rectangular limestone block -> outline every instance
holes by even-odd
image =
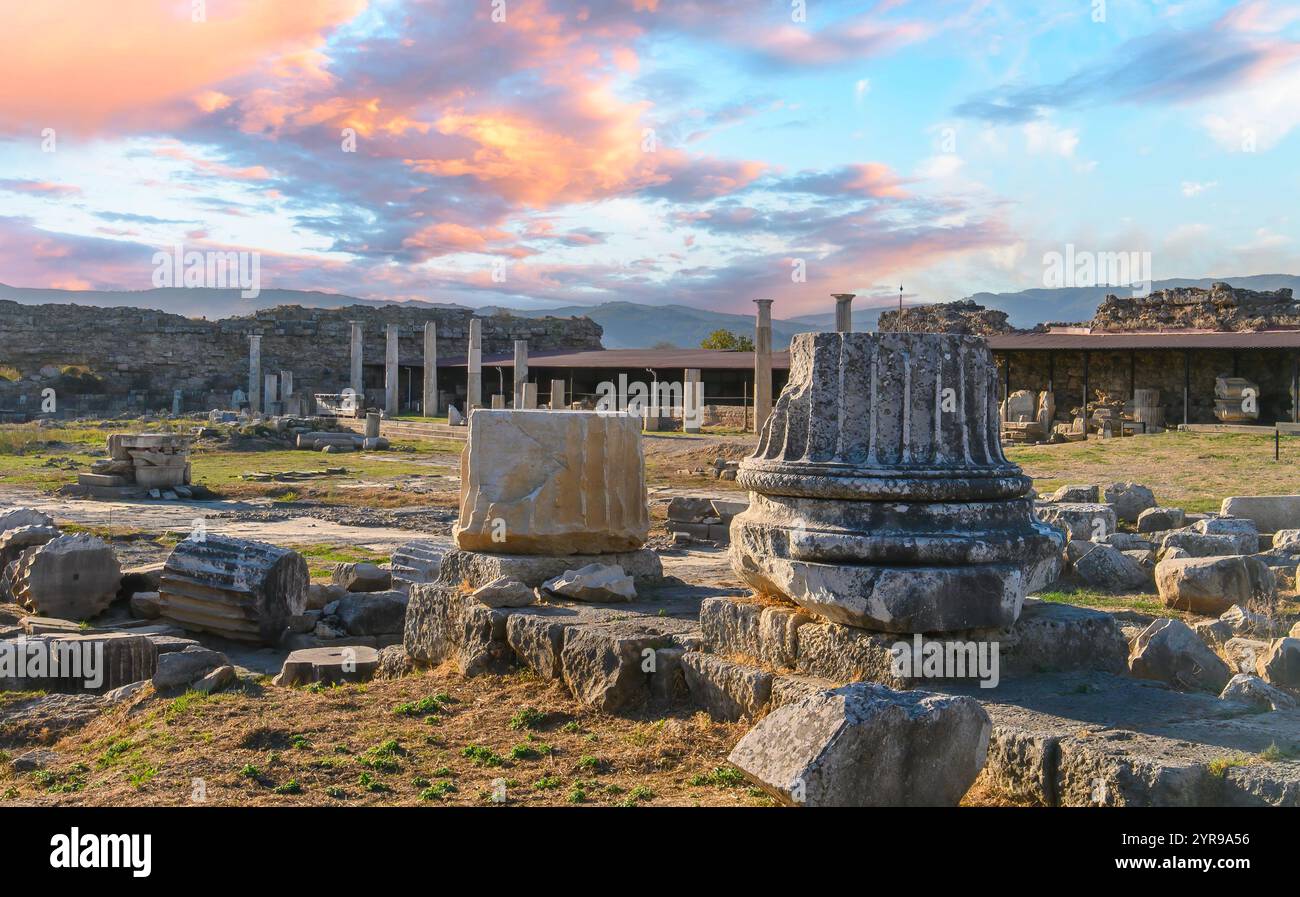
[[[1220,513],[1226,516],[1240,517],[1253,521],[1260,533],[1270,533],[1300,527],[1300,495],[1266,495],[1264,496],[1234,496],[1223,500]]]
[[[477,410],[470,417],[468,442],[462,455],[460,515],[453,534],[458,548],[492,553],[561,555],[628,551],[642,546],[648,534],[649,520],[639,419],[625,414],[582,412],[558,415],[538,410]]]

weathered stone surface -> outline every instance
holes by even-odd
[[[223,665],[212,670],[192,684],[190,688],[194,691],[204,694],[211,694],[237,683],[238,679],[234,665]]]
[[[1146,510],[1158,506],[1151,488],[1132,482],[1112,483],[1104,491],[1103,500],[1114,507],[1118,520],[1130,523],[1136,523],[1141,513]]]
[[[381,592],[391,589],[391,574],[372,563],[338,563],[332,573],[332,582],[350,592]]]
[[[280,672],[271,682],[278,686],[288,686],[318,682],[329,684],[367,681],[374,676],[380,665],[379,651],[367,646],[342,646],[292,651],[285,661]]]
[[[1185,521],[1185,514],[1181,508],[1166,508],[1157,506],[1146,509],[1140,512],[1137,522],[1137,529],[1139,533],[1148,533],[1159,532],[1177,529],[1183,526]]]
[[[817,621],[800,612],[739,599],[705,598],[700,607],[700,626],[710,650],[719,655],[752,658],[779,667],[793,668],[808,676],[841,684],[856,681],[872,681],[898,688],[910,687],[921,680],[901,676],[895,671],[891,653],[901,637]],[[1128,645],[1116,620],[1110,614],[1058,603],[1027,600],[1019,621],[1007,630],[977,630],[926,637],[925,641],[995,642],[998,646],[1002,675],[1081,669],[1126,672]]]
[[[22,637],[0,642],[0,656],[3,660],[3,671],[12,672],[11,676],[0,675],[0,690],[24,691],[33,690],[66,693],[104,693],[125,684],[152,676],[157,665],[158,651],[149,638],[139,634],[112,632],[79,633],[72,632]],[[25,662],[17,666],[20,656]]]
[[[1051,806],[1225,806],[1300,805],[1300,765],[1294,761],[1271,761],[1259,756],[1272,745],[1289,753],[1300,744],[1300,711],[1259,714],[1258,708],[1199,692],[1177,692],[1157,682],[1099,673],[1059,673],[1004,681],[999,688],[985,691],[972,686],[941,686],[937,690],[976,697],[994,721],[988,763],[982,780],[1001,790]],[[1251,763],[1214,769],[1213,762],[1252,756]]]
[[[759,593],[782,597],[836,622],[892,632],[938,631],[1010,624],[1015,620],[1031,579],[1042,579],[1041,563],[1058,557],[1065,543],[1060,532],[1035,520],[1028,497],[1031,482],[1001,454],[992,364],[983,340],[946,334],[819,333],[797,335],[792,343],[792,376],[765,425],[755,454],[741,463],[737,482],[752,492],[750,506],[731,523],[731,560],[736,573]],[[952,383],[954,412],[942,410],[943,385]]]
[[[17,528],[29,526],[46,527],[55,527],[55,522],[48,514],[31,508],[16,507],[0,510],[0,533]]]
[[[1271,570],[1256,558],[1243,556],[1164,559],[1155,568],[1156,587],[1161,598],[1167,607],[1209,615],[1220,615],[1236,604],[1256,603],[1272,604],[1276,597],[1276,584]]]
[[[676,647],[670,637],[634,621],[604,623],[567,630],[561,654],[562,676],[566,685],[578,700],[606,712],[613,712],[645,703],[651,695],[650,677],[654,674],[646,670],[650,654],[658,649]]]
[[[1300,528],[1300,495],[1270,495],[1268,496],[1241,496],[1225,498],[1221,505],[1220,513],[1225,516],[1249,519],[1254,522],[1259,532],[1272,533],[1281,530]]]
[[[1100,501],[1098,485],[1065,485],[1060,487],[1043,500],[1049,502],[1086,503],[1096,503]]]
[[[599,563],[617,565],[632,578],[637,588],[660,584],[663,579],[662,563],[654,551],[647,549],[600,555],[571,555],[565,556],[492,554],[480,552],[455,550],[448,552],[444,558],[439,576],[441,581],[458,583],[465,582],[472,590],[500,578],[515,579],[531,587],[540,587],[550,580],[586,563]]]
[[[121,578],[121,568],[113,549],[98,537],[86,534],[70,534],[58,537],[37,546],[25,549],[6,571],[10,594],[30,613],[75,621],[87,620],[105,610],[116,597]]]
[[[348,634],[364,636],[403,632],[408,596],[403,592],[396,590],[377,592],[350,593],[340,600],[334,615],[339,619]]]
[[[190,646],[181,651],[169,652],[159,656],[156,670],[153,677],[153,686],[160,692],[165,692],[185,689],[219,667],[229,665],[229,660],[223,653],[199,646]]]
[[[1110,545],[1095,543],[1074,565],[1075,571],[1084,582],[1093,587],[1107,592],[1122,592],[1145,588],[1150,584],[1151,575],[1138,561]]]
[[[129,604],[132,615],[142,619],[158,619],[161,615],[161,603],[159,593],[143,591],[132,594]]]
[[[1122,551],[1137,550],[1154,550],[1157,546],[1155,542],[1138,534],[1122,532],[1116,532],[1107,535],[1100,541]]]
[[[706,710],[713,719],[730,722],[742,719],[756,719],[766,708],[770,699],[773,675],[760,669],[734,662],[703,652],[687,652],[681,660],[687,688],[693,701]]]
[[[625,574],[622,568],[616,564],[588,564],[575,570],[567,570],[561,575],[544,583],[543,588],[550,593],[574,600],[597,603],[625,602],[635,600],[637,596],[632,577]]]
[[[18,559],[26,549],[44,544],[58,537],[60,533],[56,526],[49,525],[26,525],[0,531],[0,573],[9,564]]]
[[[544,678],[561,678],[563,669],[561,656],[566,631],[574,621],[574,615],[565,608],[537,607],[526,613],[511,613],[507,619],[506,636],[509,646],[524,664]]]
[[[641,547],[648,533],[649,524],[639,418],[623,414],[580,412],[557,414],[545,411],[479,409],[470,418],[468,444],[462,456],[460,518],[452,531],[458,548],[496,553],[560,555],[627,551]]]
[[[810,806],[954,806],[964,795],[985,763],[991,729],[988,715],[975,700],[917,692],[897,692],[878,685],[860,683],[824,692],[774,710],[740,740],[728,759],[748,777],[785,804]]]
[[[517,580],[502,577],[476,589],[472,592],[474,599],[489,607],[510,607],[515,608],[528,606],[536,601],[534,589]]]
[[[1129,659],[1130,670],[1134,676],[1163,682],[1179,688],[1221,692],[1232,674],[1227,665],[1204,644],[1186,624],[1173,619],[1161,619],[1153,622],[1135,639]]]
[[[1228,638],[1222,645],[1221,653],[1234,673],[1252,673],[1257,670],[1259,660],[1267,654],[1270,648],[1270,642],[1265,640],[1239,637]]]
[[[209,632],[237,640],[272,644],[280,638],[290,618],[305,611],[309,579],[306,561],[297,552],[259,542],[208,534],[203,541],[187,540],[179,542],[168,557],[160,585],[161,617],[191,631]]]
[[[1254,612],[1240,605],[1233,605],[1220,616],[1220,620],[1227,624],[1234,635],[1268,639],[1281,636],[1285,633],[1286,627],[1280,620],[1265,614]]]
[[[760,660],[775,667],[794,668],[798,653],[798,628],[814,621],[813,617],[800,609],[780,606],[763,607],[758,619],[758,635],[759,651],[756,656]]]
[[[510,649],[506,641],[506,610],[487,608],[457,586],[441,580],[435,583],[412,585],[407,610],[403,643],[407,653],[417,664],[434,666],[452,660],[462,676],[506,671],[511,657]]]
[[[414,671],[414,666],[403,645],[386,646],[378,651],[378,663],[375,673],[375,678],[386,679],[400,678]]]
[[[1222,699],[1240,702],[1264,711],[1291,710],[1296,708],[1297,704],[1295,698],[1263,680],[1257,676],[1239,672],[1231,678],[1220,695]]]
[[[342,599],[347,593],[346,589],[332,583],[310,583],[307,590],[305,602],[305,609],[309,611],[314,610],[322,610],[327,606]]]
[[[393,553],[390,564],[392,587],[408,591],[411,584],[431,582],[438,578],[444,552],[436,543],[425,540],[413,540],[399,546]]]
[[[1223,533],[1207,534],[1189,530],[1180,530],[1166,534],[1161,541],[1162,548],[1180,548],[1190,557],[1216,557],[1234,555],[1253,554],[1258,548],[1258,538],[1256,534],[1233,533]]]
[[[1117,520],[1115,510],[1109,505],[1098,503],[1036,503],[1035,512],[1040,520],[1065,530],[1069,539],[1086,541],[1103,538],[1117,530]]]
[[[1274,640],[1267,653],[1258,660],[1257,673],[1269,683],[1292,689],[1300,688],[1300,639],[1289,637]]]
[[[699,616],[701,630],[708,645],[713,652],[724,655],[736,654],[757,659],[763,654],[760,638],[760,619],[765,606],[754,601],[724,597],[709,597],[701,602]]]

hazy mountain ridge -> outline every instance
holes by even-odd
[[[284,289],[264,289],[256,299],[242,299],[237,289],[165,288],[135,291],[70,290],[0,286],[0,297],[24,304],[65,303],[103,307],[129,306],[156,309],[190,317],[216,319],[247,314],[279,305],[334,308],[358,304],[377,307],[394,304],[469,310],[461,304],[422,301],[401,303],[362,299],[344,294]],[[503,306],[486,306],[475,311],[482,315],[506,313],[523,317],[586,316],[602,326],[605,348],[641,348],[666,343],[683,348],[695,347],[714,330],[725,329],[744,335],[753,334],[754,316],[712,311],[678,304],[658,306],[619,301],[588,306],[570,305],[546,309],[515,309]],[[1028,328],[1043,322],[1081,322],[1090,320],[1107,293],[1123,294],[1125,287],[1039,288],[1007,293],[980,292],[967,297],[982,305],[1007,312],[1014,327]],[[1300,275],[1267,274],[1238,277],[1172,278],[1155,281],[1152,288],[1206,287],[1217,281],[1255,290],[1272,290],[1288,287],[1300,293]],[[786,348],[793,333],[831,330],[835,312],[829,311],[773,321],[773,346],[778,350]],[[894,305],[854,309],[854,329],[874,330],[880,314]]]

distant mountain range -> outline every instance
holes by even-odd
[[[359,304],[373,306],[399,304],[325,292],[265,288],[256,299],[242,299],[237,290],[167,288],[138,291],[84,291],[18,288],[0,284],[0,298],[27,304],[62,303],[104,307],[128,306],[157,309],[190,317],[216,319],[247,314],[279,305],[333,308]],[[637,348],[668,344],[682,348],[695,347],[714,330],[724,329],[743,335],[753,335],[754,316],[718,312],[681,305],[657,306],[626,302],[609,302],[591,306],[573,305],[538,310],[488,306],[475,310],[480,314],[508,313],[524,317],[587,315],[603,327],[605,348]],[[1014,327],[1029,328],[1041,322],[1078,322],[1090,320],[1107,293],[1123,293],[1126,288],[1104,287],[1046,288],[1007,293],[977,293],[969,297],[982,306],[1006,311]],[[1192,279],[1174,278],[1153,282],[1153,289],[1205,287],[1216,281],[1226,281],[1236,287],[1265,291],[1288,287],[1300,293],[1300,276],[1273,274]],[[773,321],[773,343],[775,349],[784,349],[795,332],[831,330],[835,313],[827,312]],[[893,305],[854,309],[854,327],[858,330],[874,330],[880,314]],[[432,308],[468,308],[455,303],[421,302],[415,304]]]

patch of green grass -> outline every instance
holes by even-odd
[[[425,697],[413,702],[407,702],[397,705],[393,711],[396,715],[415,717],[436,714],[443,708],[443,702],[439,700],[439,695]]]
[[[128,783],[134,788],[138,789],[142,787],[154,778],[160,770],[159,765],[140,762],[133,766],[127,777]]]
[[[549,775],[545,775],[536,780],[533,786],[534,790],[550,790],[558,788],[563,784],[563,779],[557,776]]]
[[[243,766],[240,771],[241,775],[248,778],[257,779],[261,777],[261,772],[259,768],[250,763]]]
[[[358,777],[358,785],[365,791],[372,793],[384,793],[391,792],[391,788],[387,785],[373,778],[369,772],[362,772]]]
[[[312,745],[311,741],[304,735],[300,734],[295,734],[291,736],[291,746],[297,749],[310,749]]]
[[[273,793],[281,795],[295,795],[303,793],[303,788],[297,780],[292,778],[284,783],[275,787]]]
[[[655,798],[655,792],[646,786],[642,785],[638,785],[629,792],[629,798],[634,801],[649,801]]]
[[[585,772],[599,772],[604,770],[607,766],[606,761],[591,755],[582,755],[577,762],[577,768]]]
[[[1230,756],[1215,758],[1208,765],[1208,770],[1211,775],[1222,779],[1230,768],[1249,766],[1255,758],[1244,754],[1236,754]]]
[[[546,718],[546,714],[534,707],[523,707],[515,713],[509,722],[510,728],[514,730],[534,729],[539,728]]]
[[[575,785],[570,790],[566,796],[567,802],[574,804],[582,803],[586,801],[587,795],[586,791],[582,788]]]
[[[356,757],[356,761],[367,768],[382,772],[395,772],[401,768],[397,758],[407,753],[396,740],[390,739],[369,749]]]
[[[1086,589],[1060,590],[1036,593],[1036,597],[1048,602],[1069,604],[1084,607],[1113,610],[1121,609],[1135,611],[1153,616],[1177,617],[1177,612],[1165,606],[1158,596],[1135,594],[1118,595]]]
[[[96,761],[96,766],[101,769],[106,768],[119,762],[134,747],[134,743],[125,739],[120,739],[109,744],[103,753]]]
[[[461,749],[461,756],[471,760],[476,766],[498,767],[504,765],[505,759],[486,746],[471,744]]]
[[[444,780],[423,789],[419,794],[420,800],[440,800],[450,794],[458,791],[457,786],[452,782],[448,780]]]
[[[744,784],[745,780],[743,775],[739,771],[732,767],[717,766],[707,773],[694,775],[688,779],[688,784],[695,786],[711,785],[721,787],[734,787]]]
[[[165,715],[169,717],[182,716],[194,710],[204,703],[210,696],[201,692],[190,690],[172,700],[168,706]]]
[[[344,799],[348,796],[345,790],[336,786],[327,787],[325,794],[329,797],[335,799]]]

